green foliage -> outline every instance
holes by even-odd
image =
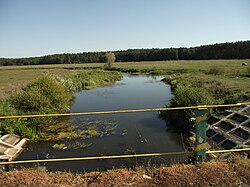
[[[210,68],[208,72],[208,74],[217,75],[223,75],[224,73],[223,67],[216,65],[215,65],[211,67]]]
[[[61,112],[65,111],[68,107],[70,103],[72,97],[71,95],[63,85],[50,76],[43,76],[38,79],[29,85],[25,88],[13,98],[12,97],[12,102],[13,106],[19,110],[23,111],[25,113],[36,113],[34,114],[43,113],[48,113]]]
[[[3,116],[11,115],[15,115],[19,112],[12,106],[11,105],[11,104],[9,100],[0,100],[0,115]]]
[[[66,145],[64,144],[55,144],[51,147],[54,149],[56,149],[60,150],[66,147]]]
[[[214,104],[215,102],[215,101],[212,95],[205,89],[195,87],[190,84],[182,85],[184,84],[179,84],[175,90],[174,93],[174,97],[171,102],[171,106],[192,106],[210,104]]]
[[[239,103],[246,100],[249,96],[249,94],[242,92],[238,92],[236,93],[231,93],[225,96],[224,101],[225,104],[228,104]]]
[[[198,75],[188,74],[178,74],[176,75],[168,76],[163,81],[171,85],[175,97],[171,101],[168,107],[191,106],[203,105],[220,104],[228,104],[241,102],[245,100],[249,94],[245,92],[237,92],[230,90],[228,85],[221,81],[213,79],[212,80],[203,78],[202,74]],[[195,116],[195,110],[191,109],[190,110],[180,111],[175,111],[162,113],[162,115],[166,117],[172,123],[177,125],[179,129],[188,130],[192,130],[193,122],[189,120]],[[212,114],[214,111],[208,109],[208,114]]]
[[[244,99],[244,92],[236,92],[230,89],[228,85],[225,82],[213,79],[209,80],[202,78],[202,75],[196,76],[189,74],[180,74],[176,75],[169,76],[164,79],[164,82],[170,84],[172,88],[174,93],[174,97],[172,102],[172,106],[187,106],[203,104],[218,104],[229,103],[230,98],[234,98],[230,101],[234,101],[235,102]]]
[[[35,114],[48,113],[63,112],[69,107],[72,96],[63,85],[50,76],[43,76],[32,83],[25,88],[23,90],[10,100],[0,101],[0,110],[1,114],[4,113],[3,115],[10,115],[31,114],[29,113]],[[45,123],[48,124],[55,120],[48,118],[37,118],[31,119],[21,118],[19,119],[8,119],[1,121],[0,129],[4,134],[8,133],[15,134],[34,140],[38,140],[42,132],[42,127]]]
[[[0,123],[0,128],[1,134],[17,134],[23,137],[29,138],[29,139],[33,140],[37,140],[39,136],[35,126],[37,125],[33,124],[29,124],[27,119],[22,118],[20,119],[9,119],[1,120]],[[10,101],[8,100],[0,100],[0,116],[17,115],[19,114],[19,111],[11,105]]]
[[[104,68],[107,69],[111,69],[116,59],[115,54],[113,52],[109,52],[105,54],[106,64]]]
[[[160,75],[165,75],[166,73],[166,71],[162,70],[153,70],[148,73],[151,75],[157,76]]]
[[[165,48],[161,49],[157,48],[147,49],[130,49],[122,51],[114,51],[115,56],[117,62],[125,62],[148,61],[152,61],[175,60],[197,60],[220,59],[250,59],[250,41],[240,41],[233,43],[224,43],[194,47],[186,48]],[[88,63],[107,62],[106,59],[105,52],[82,52],[84,53],[68,54],[61,54],[49,55],[41,57],[23,58],[14,59],[0,58],[0,66],[17,65],[24,65],[47,64],[61,64],[84,63]]]
[[[113,71],[97,70],[87,70],[83,71],[79,71],[76,75],[71,78],[73,83],[76,90],[89,89],[95,86],[112,84],[113,83],[116,81],[121,79],[121,74],[118,72]]]

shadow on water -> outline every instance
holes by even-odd
[[[80,135],[85,136],[89,134],[94,135],[87,138],[78,137],[74,139],[55,141],[38,142],[29,144],[26,151],[21,154],[18,160],[56,158],[93,156],[147,153],[169,152],[184,151],[182,136],[176,132],[161,119],[158,112],[150,112],[148,113],[134,113],[71,117],[69,121],[74,127],[80,130],[88,130]],[[160,81],[163,77],[159,76],[124,75],[123,80],[119,81],[114,85],[105,87],[98,87],[92,90],[85,90],[75,94],[75,100],[69,112],[99,111],[129,109],[137,109],[163,107],[172,98],[170,86]],[[167,164],[171,164],[177,162],[182,162],[186,160],[186,156],[163,156],[165,157],[143,158],[121,159],[95,160],[89,161],[56,162],[41,164],[45,166],[51,171],[70,171],[75,172],[105,170],[115,167],[129,167]],[[67,145],[59,150],[51,148],[56,144]],[[69,145],[76,144],[78,141],[77,145],[90,145],[85,147],[74,147]],[[37,166],[37,164],[32,164],[28,166]]]

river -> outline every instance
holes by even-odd
[[[54,158],[110,155],[167,152],[184,151],[183,142],[180,134],[175,132],[166,122],[160,118],[158,112],[147,112],[143,113],[115,114],[109,115],[82,116],[74,117],[70,118],[71,123],[76,126],[87,122],[100,123],[103,121],[106,123],[115,124],[116,128],[114,132],[105,136],[90,138],[84,141],[92,145],[86,148],[67,148],[60,150],[53,149],[52,145],[58,142],[42,142],[30,143],[24,152],[19,156],[17,160]],[[171,93],[170,86],[165,84],[160,80],[164,77],[158,76],[132,75],[125,74],[121,81],[116,82],[113,86],[97,87],[91,90],[84,90],[75,94],[75,100],[69,112],[102,111],[110,110],[133,109],[140,109],[162,107],[170,101],[172,97]],[[115,159],[86,161],[58,162],[39,164],[51,171],[70,171],[74,172],[104,170],[110,169],[114,167],[131,167],[141,165],[150,165],[169,164],[185,160],[185,158],[180,156],[165,156],[163,157],[149,158]],[[70,142],[65,140],[59,143]],[[37,164],[32,164],[31,166],[37,166]]]

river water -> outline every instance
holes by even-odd
[[[40,142],[29,144],[26,150],[16,160],[53,158],[78,157],[89,156],[112,155],[143,153],[170,152],[183,151],[183,142],[180,134],[176,133],[166,122],[160,118],[158,112],[148,112],[146,113],[114,114],[110,115],[81,116],[69,118],[72,124],[77,125],[86,122],[101,122],[103,121],[117,125],[115,131],[107,136],[91,138],[83,141],[91,144],[91,147],[74,149],[67,148],[60,150],[53,149],[52,145],[59,142]],[[128,109],[140,109],[162,107],[169,102],[172,97],[171,93],[170,86],[165,84],[160,80],[164,77],[158,76],[130,75],[124,75],[122,80],[113,85],[104,87],[98,87],[91,90],[85,90],[75,94],[75,100],[69,112],[102,111]],[[44,166],[51,171],[70,171],[74,172],[89,171],[101,171],[116,167],[129,167],[145,165],[150,165],[169,164],[185,160],[185,158],[180,156],[163,156],[165,157],[147,158],[116,159],[87,161],[57,162],[41,164],[39,166]],[[69,141],[61,141],[58,143],[64,143]],[[31,166],[37,166],[37,164],[32,164]]]

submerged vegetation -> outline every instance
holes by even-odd
[[[68,123],[59,123],[52,126],[52,130],[51,128],[47,130],[47,134],[42,138],[47,141],[59,141],[51,147],[55,149],[73,149],[86,148],[92,145],[92,143],[87,142],[83,141],[94,137],[102,137],[111,135],[115,133],[117,126],[118,125],[114,122],[105,120],[83,119],[80,124],[78,121],[78,124],[73,126]],[[68,140],[67,142],[63,141],[65,143],[60,143],[61,140]],[[69,140],[73,140],[72,142]]]

